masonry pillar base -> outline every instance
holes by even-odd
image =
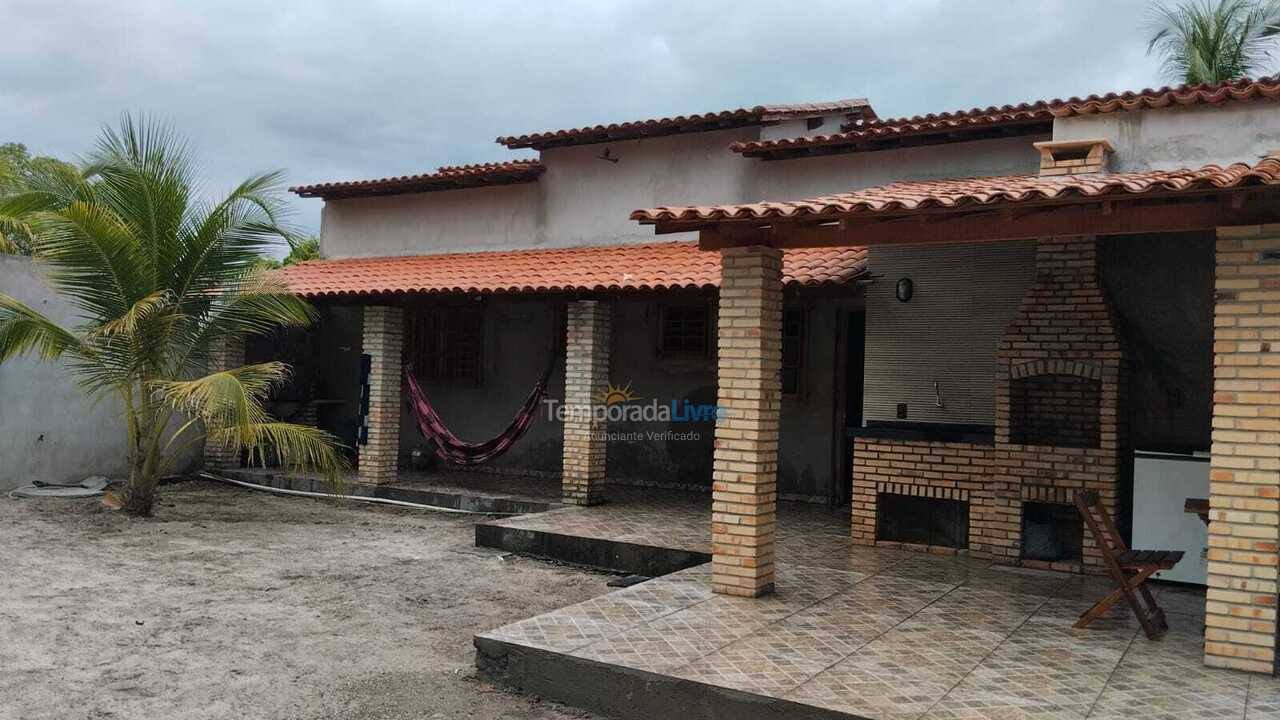
[[[212,351],[209,367],[209,373],[224,371],[241,367],[245,364],[245,346],[243,338],[228,338],[221,341]],[[206,440],[204,452],[204,465],[205,469],[236,468],[240,467],[241,449],[238,445],[217,443]]]
[[[397,307],[383,306],[366,306],[364,310],[362,344],[362,353],[369,357],[367,432],[367,441],[358,446],[358,465],[357,478],[361,483],[380,484],[394,482],[398,476],[399,441],[402,397],[402,378],[403,310]]]
[[[605,501],[607,437],[607,422],[602,413],[604,408],[602,396],[607,386],[610,357],[611,323],[609,306],[593,299],[570,302],[568,307],[565,368],[565,409],[562,479],[563,502],[576,505],[596,505]]]
[[[773,592],[775,579],[774,566],[776,515],[776,481],[781,399],[781,321],[782,311],[781,252],[774,248],[756,246],[721,250],[722,274],[718,315],[718,404],[721,409],[715,429],[712,529],[712,590],[720,594],[753,597]]]
[[[1276,661],[1278,573],[1280,562],[1280,263],[1280,225],[1218,228],[1214,353],[1213,435],[1210,483],[1209,559],[1204,664],[1273,675]]]

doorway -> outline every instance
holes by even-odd
[[[862,426],[863,412],[865,343],[865,310],[847,312],[844,345],[844,363],[836,365],[844,377],[837,378],[836,387],[844,387],[842,426],[840,436],[841,457],[838,465],[840,476],[835,484],[837,491],[837,500],[840,504],[851,502],[854,443],[854,433]]]

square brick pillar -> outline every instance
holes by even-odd
[[[368,381],[367,443],[358,445],[358,482],[374,484],[389,483],[397,480],[402,396],[402,376],[403,311],[400,307],[378,306],[365,306],[363,314],[362,353],[371,357]]]
[[[1217,242],[1213,427],[1211,470],[1208,585],[1205,654],[1206,665],[1273,674],[1277,633],[1277,575],[1280,541],[1280,225],[1219,228]]]
[[[245,364],[245,346],[243,338],[224,338],[212,349],[209,366],[210,373],[223,371],[241,367]],[[206,440],[204,451],[204,465],[206,469],[227,468],[236,468],[240,467],[241,448],[237,445],[224,445]]]
[[[606,480],[607,422],[603,414],[605,408],[602,397],[607,388],[610,358],[611,330],[610,306],[594,300],[578,300],[568,304],[565,370],[565,409],[562,476],[563,502],[578,505],[595,505],[604,501],[604,485]]]
[[[718,330],[718,404],[722,409],[715,428],[712,530],[713,561],[712,586],[716,593],[752,597],[772,592],[774,585],[774,553],[776,518],[776,484],[781,398],[781,319],[782,311],[781,252],[774,248],[755,246],[721,250],[722,279],[719,297]]]

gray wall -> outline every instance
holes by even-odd
[[[1210,164],[1224,165],[1236,162],[1256,163],[1261,156],[1280,147],[1280,112],[1272,101],[1227,104],[1168,108],[1138,112],[1122,112],[1055,119],[1054,140],[1105,138],[1110,139],[1116,150],[1110,165],[1111,171],[1122,172],[1156,169],[1197,168]]]
[[[1116,329],[1124,343],[1129,368],[1128,397],[1125,410],[1130,422],[1130,442],[1135,449],[1208,450],[1210,446],[1212,403],[1215,236],[1213,232],[1107,237],[1100,252],[1101,279],[1111,301]]]
[[[484,382],[478,387],[464,387],[441,382],[425,383],[423,388],[449,428],[465,440],[484,440],[504,429],[554,353],[559,358],[546,397],[563,399],[564,379],[559,331],[566,296],[496,296],[485,298]],[[812,499],[830,498],[838,472],[836,411],[842,389],[837,388],[837,347],[844,308],[860,307],[859,290],[848,289],[813,297],[788,292],[791,302],[804,302],[809,309],[804,393],[784,398],[778,491],[787,495]],[[666,302],[707,302],[714,320],[715,293],[690,291],[660,294],[638,294],[612,297],[613,337],[610,378],[614,385],[630,385],[642,401],[716,403],[715,357],[677,360],[661,357],[657,351],[659,308]],[[643,439],[610,443],[608,454],[609,478],[629,483],[710,488],[714,423],[618,422],[609,427],[615,433],[695,432],[698,440]],[[355,421],[361,311],[353,308],[328,309],[318,332],[321,346],[344,346],[354,338],[355,350],[349,361],[337,352],[322,382],[329,394],[350,399],[321,418],[328,429],[336,432]],[[521,442],[486,468],[558,476],[562,460],[562,426],[541,412]],[[406,404],[401,417],[401,449],[404,454],[424,444]],[[476,302],[465,299],[432,298],[423,303]]]
[[[711,204],[770,199],[792,199],[850,190],[900,180],[1035,172],[1039,157],[1030,144],[1045,137],[1024,137],[780,161],[762,161],[743,157],[727,149],[732,142],[756,138],[757,128],[738,129],[544,150],[545,173],[536,183],[383,197],[326,201],[322,218],[322,253],[328,258],[424,254],[530,248],[594,246],[692,239],[689,233],[655,237],[651,228],[630,221],[629,214],[637,208],[666,205]],[[616,163],[599,158],[606,148]]]
[[[18,359],[0,364],[0,492],[36,480],[59,482],[76,481],[95,474],[118,478],[127,473],[125,428],[119,400],[108,396],[95,403],[85,396],[71,376],[65,363],[44,363],[31,359]],[[66,326],[76,324],[75,309],[45,285],[32,261],[24,257],[0,255],[0,291],[13,296]],[[178,469],[189,467],[201,448],[196,446]]]
[[[864,413],[865,421],[897,421],[896,404],[908,404],[907,422],[920,422],[994,425],[995,356],[1000,337],[1035,277],[1035,241],[1006,243],[871,248],[868,262],[877,280],[866,291],[867,314]],[[906,303],[897,301],[894,288],[900,278],[911,278],[915,295]],[[939,382],[944,408],[937,408],[933,382]]]

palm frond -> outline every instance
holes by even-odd
[[[77,335],[24,303],[4,293],[0,293],[0,361],[32,354],[43,360],[56,360],[70,353],[86,356],[90,354]]]
[[[268,421],[262,403],[273,389],[288,379],[291,370],[283,362],[267,362],[213,373],[190,380],[155,381],[150,389],[165,405],[178,411],[200,417],[208,426],[220,428],[244,427]]]
[[[93,333],[108,336],[118,335],[127,336],[137,336],[143,323],[153,318],[160,312],[171,306],[171,293],[167,290],[160,290],[137,301],[122,315],[101,324],[92,330]]]
[[[282,328],[306,327],[318,319],[318,313],[312,305],[302,298],[290,293],[274,273],[253,271],[225,287],[221,292],[189,300],[183,311],[200,317],[199,322],[188,325],[189,334],[182,343],[189,349],[181,364],[182,368],[203,365],[214,345],[223,339],[265,335]]]
[[[122,316],[132,305],[153,292],[146,279],[135,272],[138,264],[137,241],[132,228],[109,208],[99,203],[76,201],[47,217],[36,239],[35,249],[47,265],[49,278],[55,287],[67,295],[91,317],[103,321]]]
[[[251,462],[265,463],[268,452],[273,451],[282,466],[294,471],[318,471],[327,475],[331,483],[336,483],[341,472],[350,468],[347,460],[339,451],[341,445],[334,436],[316,427],[273,421],[268,421],[233,427],[214,427],[206,430],[206,441],[215,445],[228,448],[243,448],[248,450]]]
[[[1176,5],[1157,4],[1153,9],[1148,24],[1152,34],[1148,47],[1148,54],[1158,54],[1162,59],[1163,72],[1173,81],[1194,84],[1210,84],[1243,78],[1263,73],[1269,60],[1275,37],[1280,31],[1280,2],[1273,0],[1189,0]]]

